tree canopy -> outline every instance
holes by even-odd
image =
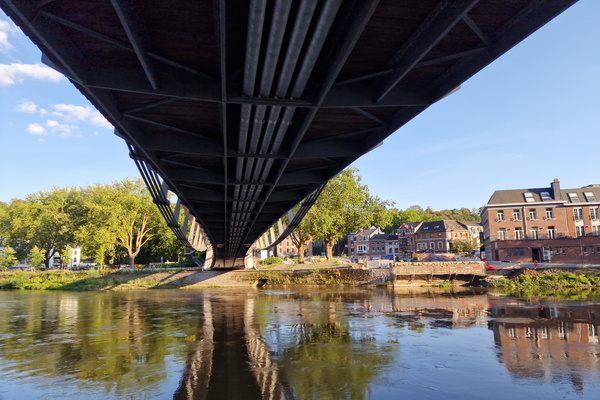
[[[155,259],[146,261],[158,261],[162,257],[177,257],[183,249],[172,233],[166,226],[157,208],[154,204],[142,180],[138,179],[128,179],[110,184],[101,184],[80,188],[55,188],[50,191],[29,195],[24,199],[15,199],[8,204],[0,203],[0,235],[4,240],[4,245],[9,245],[14,249],[19,260],[30,259],[31,264],[38,264],[42,252],[44,265],[48,266],[51,257],[56,253],[60,254],[64,263],[68,263],[69,249],[76,246],[82,247],[82,254],[100,264],[128,261],[132,265],[144,247],[151,243],[155,250],[145,252],[146,259],[154,255]]]
[[[354,167],[349,167],[328,183],[305,218],[308,218],[308,224],[314,229],[313,236],[316,240],[321,240],[325,243],[326,256],[329,261],[332,257],[332,249],[335,242],[355,230],[359,230],[374,225],[388,225],[391,221],[391,215],[388,208],[393,204],[388,201],[383,201],[376,196],[371,195],[367,186],[361,183],[362,178],[358,174],[358,169]]]

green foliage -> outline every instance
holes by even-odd
[[[40,268],[45,260],[45,256],[43,250],[39,249],[37,246],[33,246],[29,253],[28,262],[31,267],[36,268]]]
[[[282,264],[283,262],[284,261],[280,258],[276,257],[268,257],[261,261],[261,264],[266,265],[273,265]]]
[[[82,224],[83,218],[79,190],[72,188],[55,188],[50,191],[28,195],[25,200],[17,199],[12,201],[2,214],[0,224],[3,228],[3,233],[11,243],[21,243],[26,244],[25,254],[29,252],[31,247],[36,246],[44,251],[46,267],[54,251],[60,252],[68,245],[74,243],[74,233],[78,225]]]
[[[13,248],[9,246],[5,246],[1,251],[0,249],[0,269],[6,269],[11,267],[18,263],[18,260],[16,256],[16,252]]]
[[[425,209],[418,205],[414,205],[404,210],[393,210],[392,221],[387,225],[379,225],[384,227],[384,231],[389,233],[396,232],[398,228],[404,223],[415,222],[424,222],[440,220],[446,220],[469,221],[480,222],[481,220],[478,210],[472,209],[470,210],[466,208],[435,211],[428,207]]]
[[[596,288],[600,287],[600,276],[597,272],[576,273],[568,271],[550,270],[542,271],[525,271],[514,278],[506,279],[507,278],[491,281],[492,287],[516,291],[540,289],[586,288]]]
[[[141,179],[127,179],[121,182],[116,182],[111,185],[101,184],[86,188],[83,194],[83,205],[86,217],[86,223],[77,230],[77,240],[84,245],[86,252],[97,254],[103,248],[111,262],[121,249],[125,252],[129,260],[130,265],[134,265],[136,257],[147,242],[152,239],[161,224],[164,225],[159,213]]]
[[[461,253],[470,253],[470,252],[478,249],[479,247],[477,240],[472,238],[468,240],[464,239],[452,239],[450,244],[452,252]]]
[[[305,218],[309,219],[314,231],[314,239],[324,241],[327,259],[332,260],[332,247],[337,240],[348,235],[350,232],[363,229],[375,224],[380,225],[388,225],[391,221],[392,215],[387,207],[393,206],[391,202],[382,201],[378,197],[370,195],[368,187],[362,184],[357,168],[350,167],[328,182],[312,209]]]

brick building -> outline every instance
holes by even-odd
[[[380,228],[372,226],[359,232],[348,234],[348,256],[352,259],[360,258],[365,257],[370,257],[370,253],[371,245],[370,241],[373,236],[378,235],[385,234]]]
[[[423,222],[411,222],[409,223],[403,223],[397,230],[397,234],[399,246],[399,252],[401,256],[409,256],[413,254],[416,250],[415,237],[414,239],[415,232],[420,226]]]
[[[548,188],[539,188],[495,191],[482,211],[482,224],[484,228],[484,242],[487,260],[524,262],[541,261],[565,263],[600,263],[600,185],[592,185],[577,189],[561,189],[559,180],[555,179]]]
[[[428,252],[448,253],[451,249],[451,244],[453,240],[460,240],[469,241],[475,239],[479,244],[479,233],[483,229],[477,222],[465,222],[450,220],[440,220],[438,221],[430,221],[421,223],[414,234],[416,249],[417,252],[430,251]]]

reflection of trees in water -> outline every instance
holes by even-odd
[[[301,324],[294,326],[290,333],[295,334],[296,344],[285,349],[277,355],[280,365],[281,372],[285,379],[290,390],[296,399],[363,399],[368,397],[370,385],[384,367],[390,364],[393,358],[391,346],[379,344],[373,336],[367,335],[355,335],[350,332],[348,325],[342,325],[336,322],[329,322],[320,324]]]
[[[183,340],[172,334],[185,330],[186,315],[173,312],[173,305],[161,299],[131,294],[86,293],[82,294],[72,294],[24,296],[22,303],[11,309],[11,315],[0,315],[0,319],[8,322],[0,325],[0,338],[12,338],[12,340],[1,340],[2,358],[11,364],[11,372],[30,376],[57,377],[64,376],[77,378],[79,383],[103,385],[105,392],[130,393],[135,389],[141,392],[149,391],[163,380],[167,373],[165,365],[169,347]]]
[[[360,399],[367,397],[371,383],[392,360],[392,346],[378,342],[369,322],[366,326],[350,323],[352,308],[364,313],[366,297],[358,296],[345,302],[334,301],[331,295],[325,295],[326,301],[320,296],[306,296],[287,302],[276,304],[280,311],[268,315],[268,321],[263,319],[262,331],[274,353],[274,357],[279,365],[280,375],[288,392],[294,399],[341,399],[345,398]]]

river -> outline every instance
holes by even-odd
[[[84,292],[52,292],[0,291],[0,399],[299,399],[339,400],[344,399],[600,399],[600,349],[597,336],[600,323],[600,301],[533,301],[472,291],[447,292],[430,289],[395,290],[351,288],[297,287],[273,287],[266,289],[221,289]]]

